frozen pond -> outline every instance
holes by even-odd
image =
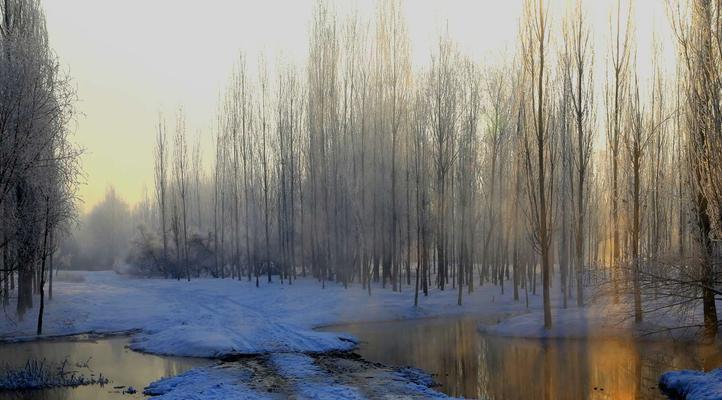
[[[436,389],[454,396],[485,399],[661,399],[667,398],[656,388],[659,375],[669,369],[690,368],[707,370],[722,365],[722,353],[718,347],[690,345],[686,343],[641,341],[631,339],[543,340],[514,339],[486,336],[477,332],[478,320],[467,318],[444,318],[438,319],[355,324],[327,327],[323,330],[349,332],[361,341],[359,353],[368,360],[396,366],[408,365],[421,368],[435,375],[435,380],[442,385]]]
[[[142,389],[151,382],[163,377],[176,375],[196,366],[213,364],[213,361],[205,359],[157,356],[135,352],[127,348],[131,338],[124,336],[93,340],[53,340],[6,344],[0,344],[0,374],[7,368],[22,368],[28,360],[40,360],[45,359],[52,363],[60,363],[67,358],[70,370],[77,371],[89,379],[91,373],[95,378],[101,374],[111,381],[104,386],[96,385],[82,386],[75,388],[59,388],[18,392],[0,392],[0,399],[24,399],[51,400],[70,399],[77,400],[146,398],[142,394]],[[132,395],[122,393],[130,385],[138,392]]]

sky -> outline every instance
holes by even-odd
[[[86,150],[82,162],[85,173],[84,184],[80,187],[81,210],[86,211],[99,202],[110,185],[131,204],[138,202],[146,190],[153,195],[153,152],[156,124],[161,113],[171,129],[179,106],[185,110],[189,134],[195,139],[199,134],[206,156],[212,153],[212,128],[219,97],[241,52],[245,52],[250,69],[261,54],[271,65],[280,59],[302,65],[308,52],[309,24],[315,0],[207,0],[202,2],[181,0],[44,0],[50,43],[76,84],[79,100],[77,107],[80,114],[74,126],[75,140]],[[495,62],[501,56],[512,57],[523,0],[409,0],[404,6],[412,48],[412,59],[416,69],[425,66],[440,32],[447,27],[462,51],[481,63]],[[653,29],[659,29],[668,54],[672,49],[664,0],[636,0],[635,15],[640,61],[649,59]],[[609,32],[609,15],[615,0],[586,0],[585,5],[593,29],[597,75],[603,75]],[[340,14],[356,8],[362,16],[373,16],[374,1],[330,1]],[[560,21],[567,0],[550,0],[551,21]]]

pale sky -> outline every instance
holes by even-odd
[[[132,204],[140,200],[145,185],[152,194],[153,180],[153,153],[155,126],[159,112],[164,112],[171,130],[176,109],[181,106],[186,110],[189,134],[196,135],[199,131],[207,154],[212,144],[211,127],[215,118],[217,101],[240,51],[246,52],[250,68],[257,64],[257,57],[263,52],[270,65],[279,58],[302,63],[308,51],[308,27],[315,0],[216,0],[196,1],[172,0],[44,0],[51,44],[74,79],[80,100],[77,106],[80,113],[75,130],[76,141],[87,150],[83,160],[87,183],[80,188],[81,209],[87,210],[101,199],[110,184]],[[414,64],[420,67],[428,62],[430,51],[442,28],[448,24],[450,34],[459,44],[462,51],[479,61],[496,60],[499,54],[513,55],[522,0],[409,0],[405,6]],[[648,58],[653,25],[662,29],[662,37],[668,39],[669,31],[663,0],[638,0],[635,4],[640,60]],[[614,0],[586,0],[589,18],[594,27],[596,61],[601,75],[605,61],[609,14]],[[357,6],[362,15],[372,15],[375,2],[358,0],[333,2],[341,12]],[[553,20],[562,20],[558,12],[568,0],[554,0],[552,7]],[[672,51],[672,43],[667,39],[665,45]]]

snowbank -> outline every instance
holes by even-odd
[[[249,372],[230,368],[215,367],[195,368],[174,377],[162,379],[153,383],[146,388],[143,393],[156,399],[169,400],[177,399],[194,400],[224,400],[273,398],[254,391],[240,382],[250,379]]]
[[[722,368],[718,368],[707,373],[701,371],[687,370],[671,371],[666,373],[661,376],[659,382],[660,388],[672,398],[676,398],[690,400],[717,400],[722,399]]]

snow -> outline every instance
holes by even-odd
[[[495,324],[481,323],[478,329],[483,333],[505,337],[558,339],[585,338],[595,337],[600,338],[627,337],[632,336],[646,340],[671,339],[691,341],[696,339],[699,332],[694,326],[703,320],[701,302],[694,307],[688,305],[680,306],[674,304],[678,299],[665,296],[648,296],[643,299],[644,314],[643,322],[637,324],[634,320],[633,297],[629,294],[620,294],[616,302],[611,289],[603,284],[593,285],[595,289],[585,288],[584,306],[578,308],[575,297],[569,297],[565,308],[560,288],[561,284],[558,274],[553,277],[553,283],[550,293],[552,324],[551,329],[543,329],[543,309],[541,305],[541,287],[538,287],[538,295],[534,296],[529,292],[530,308],[524,312],[502,319]],[[722,308],[722,300],[717,306]],[[691,327],[686,329],[679,329],[679,327]],[[519,296],[524,299],[523,291]]]
[[[400,293],[374,286],[371,296],[356,283],[345,288],[333,282],[327,282],[324,289],[314,278],[299,279],[291,285],[264,282],[257,289],[254,282],[225,279],[195,279],[189,282],[163,279],[130,278],[111,272],[81,272],[82,280],[56,282],[54,289],[54,300],[47,302],[44,325],[45,336],[65,335],[90,332],[103,333],[135,330],[132,349],[158,354],[205,357],[226,357],[241,354],[258,354],[276,352],[293,352],[312,353],[352,349],[357,342],[349,334],[314,331],[316,327],[346,323],[460,315],[473,315],[486,320],[480,329],[491,334],[518,337],[575,337],[627,335],[674,324],[663,316],[648,317],[644,325],[635,325],[628,309],[596,298],[592,305],[579,309],[571,298],[567,309],[562,309],[558,283],[552,290],[553,328],[545,331],[542,324],[541,296],[529,294],[529,310],[525,306],[525,294],[522,289],[518,303],[513,300],[511,287],[502,295],[498,287],[491,285],[476,288],[472,294],[463,293],[463,306],[457,306],[457,291],[450,288],[444,291],[432,288],[428,297],[419,294],[419,307],[413,307],[414,291],[406,285]],[[22,322],[9,318],[0,319],[0,340],[35,340],[35,309]]]
[[[261,399],[278,398],[315,399],[358,399],[375,398],[440,399],[448,397],[429,388],[431,377],[421,371],[406,368],[397,370],[347,355],[312,355],[297,353],[273,353],[269,355],[255,357],[209,367],[196,368],[178,376],[162,379],[149,385],[144,393],[160,400],[201,399]]]
[[[524,303],[513,301],[511,294],[501,296],[495,286],[486,286],[469,295],[464,291],[464,306],[457,306],[457,291],[431,289],[428,298],[420,294],[418,307],[413,307],[414,293],[408,286],[400,293],[374,286],[371,296],[357,284],[346,288],[333,282],[327,282],[324,289],[314,278],[299,279],[290,285],[275,281],[256,288],[254,282],[225,279],[195,279],[190,282],[160,279],[131,278],[111,272],[82,272],[82,280],[55,282],[53,300],[46,302],[44,332],[46,337],[84,333],[114,333],[126,331],[134,333],[131,347],[136,350],[159,354],[233,359],[243,355],[266,355],[270,366],[265,373],[284,384],[283,393],[306,399],[401,398],[442,398],[446,396],[429,388],[432,379],[421,371],[409,369],[394,369],[342,359],[327,360],[324,368],[317,367],[311,356],[330,352],[350,350],[356,346],[356,339],[347,334],[315,331],[317,327],[347,323],[468,314],[480,316],[523,312]],[[248,376],[256,376],[245,367],[233,367],[234,363],[225,363],[219,366],[196,368],[180,375],[153,382],[145,392],[164,400],[187,399],[214,399],[279,398],[272,393],[246,384]],[[9,313],[0,322],[0,340],[11,341],[39,339],[34,334],[36,319],[36,308],[20,322]],[[331,372],[325,369],[337,364],[345,367]],[[277,390],[272,384],[267,390]]]
[[[341,399],[363,399],[364,397],[358,389],[334,381],[334,377],[323,371],[314,364],[314,360],[307,355],[301,354],[294,354],[283,353],[272,355],[270,361],[278,372],[281,377],[292,382],[294,386],[294,392],[303,398],[312,399],[336,398]]]
[[[633,317],[632,298],[615,304],[610,296],[599,296],[583,307],[577,307],[573,299],[569,300],[568,308],[562,308],[559,296],[552,296],[552,327],[548,329],[543,328],[543,310],[536,306],[530,312],[505,319],[494,325],[481,324],[478,329],[484,333],[508,337],[558,339],[562,338],[619,337],[635,337],[647,340],[662,339],[671,339],[692,341],[696,339],[700,329],[691,328],[702,320],[701,306],[691,312],[665,304],[671,299],[646,300],[645,309],[657,311],[644,312],[644,322],[636,323]],[[677,329],[683,326],[691,327],[687,329]],[[722,301],[718,306],[722,306]]]
[[[718,368],[707,373],[701,371],[687,370],[671,371],[662,375],[659,382],[660,386],[670,397],[689,400],[717,400],[722,399],[722,368]]]
[[[285,352],[313,353],[354,348],[356,340],[348,334],[314,331],[316,327],[355,322],[390,320],[466,314],[487,315],[502,313],[524,312],[524,303],[514,303],[510,294],[500,295],[497,288],[490,285],[477,289],[470,295],[464,294],[464,306],[457,306],[457,291],[432,289],[428,297],[420,295],[418,308],[413,307],[414,292],[405,286],[401,293],[374,287],[371,296],[358,285],[351,285],[348,289],[329,281],[324,289],[314,278],[299,279],[292,284],[264,283],[257,289],[254,282],[225,279],[196,279],[189,282],[160,279],[129,278],[112,272],[83,272],[84,282],[57,282],[54,287],[54,299],[46,303],[44,330],[46,337],[90,332],[97,333],[137,330],[131,348],[157,354],[205,357],[225,357],[234,355]],[[0,340],[34,340],[36,318],[33,309],[22,322],[8,317],[0,320]]]
[[[242,383],[250,378],[247,371],[217,366],[196,368],[174,377],[159,380],[151,384],[144,390],[144,394],[151,396],[155,399],[164,400],[184,399],[189,400],[217,400],[254,399],[273,398],[252,390]]]
[[[427,297],[420,294],[418,307],[413,306],[414,292],[405,285],[401,293],[374,285],[371,296],[356,283],[347,288],[333,282],[327,282],[324,289],[314,278],[299,279],[290,285],[275,281],[256,288],[254,282],[225,279],[195,279],[189,282],[161,279],[130,278],[111,272],[81,272],[83,280],[55,282],[53,300],[46,303],[45,336],[134,331],[131,347],[136,350],[159,354],[234,359],[241,355],[267,355],[272,375],[289,386],[286,390],[300,398],[348,398],[381,397],[387,392],[421,398],[444,397],[429,387],[430,382],[422,371],[389,369],[360,372],[340,380],[344,372],[330,373],[319,367],[314,355],[355,348],[356,339],[343,332],[318,332],[313,328],[348,323],[462,315],[472,315],[498,324],[482,325],[481,329],[493,334],[530,337],[566,337],[628,334],[637,328],[630,320],[619,321],[620,310],[602,301],[581,309],[576,308],[572,298],[568,309],[562,310],[558,286],[552,292],[554,329],[546,331],[542,328],[541,296],[529,294],[529,310],[525,305],[525,292],[520,292],[520,301],[514,301],[510,286],[502,296],[498,287],[491,285],[479,286],[469,295],[464,287],[463,306],[457,306],[458,291],[450,288],[443,292],[433,287]],[[193,369],[183,374],[156,382],[147,388],[148,393],[163,399],[265,398],[272,395],[241,383],[249,372],[247,368],[226,368],[216,366]],[[35,340],[36,309],[30,311],[24,320],[18,321],[9,313],[0,322],[0,341]]]
[[[579,309],[576,305],[569,304],[567,309],[559,308],[553,301],[552,316],[553,323],[551,329],[543,329],[543,310],[537,310],[506,319],[495,325],[480,325],[480,331],[487,333],[501,336],[527,338],[577,338],[626,336],[636,332],[639,327],[632,324],[633,320],[627,317],[631,314],[626,310],[619,310],[619,306],[615,306],[605,303],[596,303]]]
[[[305,379],[320,375],[321,373],[320,369],[315,365],[312,358],[304,354],[290,353],[278,353],[271,355],[271,361],[280,375],[285,378],[289,379],[293,378],[298,379]]]

